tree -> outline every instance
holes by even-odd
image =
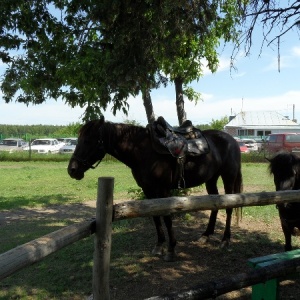
[[[209,124],[205,124],[195,125],[195,127],[201,130],[213,129],[218,130],[224,130],[224,126],[229,123],[229,118],[226,116],[216,120],[214,119],[213,118]]]
[[[200,58],[206,58],[210,69],[214,72],[218,62],[215,48],[221,37],[226,41],[236,38],[236,32],[233,28],[234,24],[239,21],[239,16],[242,11],[237,2],[232,0],[194,1],[181,0],[151,1],[127,1],[119,0],[111,1],[81,0],[28,0],[24,1],[2,0],[0,15],[0,58],[7,66],[1,86],[4,100],[8,102],[15,100],[27,104],[39,104],[45,102],[47,98],[62,99],[72,107],[77,106],[86,107],[86,114],[88,118],[96,117],[107,109],[108,104],[113,104],[113,114],[118,110],[128,111],[127,99],[130,95],[135,96],[142,93],[148,121],[154,118],[150,90],[175,81],[179,120],[180,124],[184,117],[183,87],[203,74]]]
[[[224,130],[224,126],[229,123],[229,118],[226,116],[225,116],[221,118],[216,120],[212,119],[212,120],[209,124],[211,129],[222,130]]]
[[[281,37],[285,35],[292,30],[299,30],[300,26],[300,1],[261,0],[251,0],[247,6],[245,6],[245,12],[242,24],[243,28],[243,32],[237,45],[236,50],[238,50],[243,45],[244,45],[246,56],[250,53],[253,41],[253,35],[254,31],[258,26],[260,31],[262,26],[262,34],[263,42],[261,46],[261,52],[265,45],[268,46],[275,43],[278,47],[279,69],[280,72],[280,47]]]
[[[199,100],[199,94],[196,93],[187,85],[193,81],[198,80],[203,74],[203,59],[206,59],[208,68],[214,73],[218,66],[218,57],[217,48],[222,38],[225,42],[237,40],[238,33],[235,29],[235,25],[239,22],[239,17],[243,14],[243,10],[237,1],[200,1],[185,1],[183,6],[181,2],[173,5],[171,17],[165,19],[169,20],[164,28],[165,36],[163,43],[164,54],[161,60],[162,63],[161,68],[164,73],[168,75],[171,81],[175,83],[177,113],[179,124],[182,124],[186,118],[183,95],[186,95],[190,101]]]

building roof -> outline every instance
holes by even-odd
[[[234,117],[225,127],[245,127],[249,128],[260,127],[274,127],[279,128],[277,127],[286,128],[300,128],[299,124],[280,114],[274,111],[244,111],[246,112],[241,112]]]

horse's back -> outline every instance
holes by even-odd
[[[239,193],[242,179],[241,170],[241,161],[240,150],[238,144],[232,136],[224,132],[216,130],[205,130],[201,132],[206,139],[209,145],[209,152],[195,157],[187,157],[185,166],[185,174],[187,185],[192,186],[196,186],[211,181],[216,182],[220,175],[224,181],[233,189]],[[231,187],[236,184],[235,188]]]
[[[230,164],[234,162],[236,162],[239,166],[241,162],[241,155],[239,146],[235,139],[229,134],[225,132],[218,130],[213,130],[209,129],[211,130],[205,130],[204,129],[203,134],[208,141],[209,143],[211,154],[217,157],[219,156],[222,160],[223,164],[227,162]]]

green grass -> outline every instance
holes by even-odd
[[[127,191],[131,188],[138,188],[131,174],[131,170],[124,165],[119,163],[107,161],[102,163],[97,169],[86,172],[84,179],[78,181],[70,178],[67,172],[67,162],[0,162],[0,190],[1,194],[0,199],[0,210],[7,209],[13,209],[25,207],[46,206],[52,204],[62,204],[78,202],[81,203],[88,200],[96,200],[97,191],[98,177],[107,176],[112,176],[115,178],[114,195],[115,199],[129,199]]]
[[[129,190],[137,191],[138,187],[132,177],[130,169],[120,163],[112,161],[102,162],[96,169],[86,172],[85,177],[80,182],[70,178],[67,173],[67,161],[61,162],[34,161],[26,162],[20,162],[0,161],[0,210],[5,211],[17,212],[33,208],[38,208],[45,212],[44,218],[38,219],[34,216],[21,219],[17,218],[6,225],[1,227],[1,211],[0,215],[0,254],[17,246],[78,221],[94,216],[94,209],[85,205],[86,201],[95,200],[97,193],[97,178],[103,176],[111,176],[115,178],[114,196],[115,200],[130,199],[135,194],[128,194]],[[93,245],[93,237],[88,237],[69,246],[49,256],[39,263],[32,265],[0,282],[0,299],[82,299],[91,293]],[[126,282],[127,268],[130,264],[130,271],[137,276],[142,272],[139,262],[149,254],[148,244],[136,242],[148,219],[134,219],[114,223],[113,236],[111,276],[115,281],[122,280]],[[267,172],[267,165],[260,163],[243,163],[244,192],[274,191],[272,179]],[[277,217],[277,212],[274,206],[244,208],[244,217],[249,218],[261,218],[266,222],[271,222],[272,218]],[[63,215],[58,219],[55,211],[57,203],[61,209],[64,204],[66,210],[74,208],[74,218],[66,219]],[[153,232],[147,230],[145,238],[152,241],[153,237]],[[45,210],[49,207],[55,209],[51,213]]]

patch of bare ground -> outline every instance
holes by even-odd
[[[113,233],[113,247],[122,247],[122,253],[130,258],[127,263],[121,257],[112,257],[111,264],[111,300],[122,300],[127,299],[136,300],[187,289],[212,280],[224,278],[234,274],[245,272],[251,269],[247,264],[247,259],[283,251],[283,235],[280,227],[279,218],[274,220],[272,225],[245,216],[238,226],[233,222],[231,243],[229,249],[220,249],[219,244],[223,233],[225,221],[225,213],[222,209],[219,214],[214,236],[205,245],[201,245],[198,240],[208,221],[209,212],[197,212],[190,214],[188,218],[184,214],[174,217],[174,229],[178,240],[177,251],[177,260],[173,262],[164,262],[161,257],[154,257],[150,255],[151,249],[154,245],[156,237],[155,231],[151,219],[141,220],[138,224],[134,224],[127,234],[130,238],[128,244],[118,245],[118,233]],[[8,212],[4,211],[0,212],[0,225],[4,226],[12,222],[21,222],[27,218],[45,219],[49,217],[60,220],[67,218],[72,221],[77,222],[94,216],[95,201],[78,204],[59,206],[37,209],[22,209]],[[280,299],[300,299],[300,283],[298,279],[291,279],[281,282]],[[215,298],[224,300],[229,299],[251,299],[251,287],[240,289]]]

